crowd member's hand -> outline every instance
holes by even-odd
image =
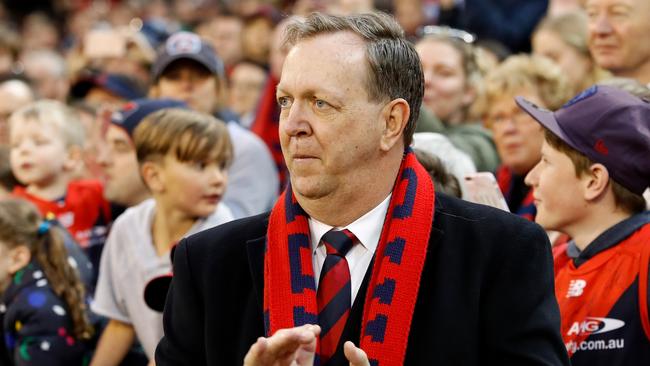
[[[350,366],[370,366],[368,358],[366,354],[362,349],[355,346],[353,342],[347,341],[344,345],[344,354],[350,363]]]
[[[320,333],[320,327],[316,325],[308,325],[298,327],[278,330],[275,334],[268,338],[260,337],[251,347],[244,360],[244,366],[313,366],[318,336]]]

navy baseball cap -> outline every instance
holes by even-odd
[[[563,141],[595,162],[603,164],[607,169],[613,180],[634,193],[641,194],[650,184],[650,101],[637,97],[617,88],[609,86],[595,85],[580,93],[555,112],[541,108],[519,96],[515,98],[518,105],[542,125]]]
[[[181,31],[173,34],[168,38],[163,46],[159,50],[156,59],[152,68],[152,76],[153,80],[157,80],[163,72],[172,62],[182,59],[189,59],[195,61],[220,78],[224,78],[224,65],[221,59],[217,55],[213,47],[201,39],[197,34],[185,31]]]
[[[112,113],[111,118],[111,123],[122,128],[132,137],[134,130],[143,119],[150,114],[157,111],[168,108],[180,108],[187,109],[188,107],[184,102],[172,99],[138,99],[126,104],[120,109]]]
[[[101,88],[109,92],[126,100],[131,100],[145,97],[145,93],[142,87],[132,78],[126,75],[109,73],[102,73],[85,77],[84,77],[75,82],[71,88],[70,93],[72,97],[81,99],[85,97],[93,87]]]

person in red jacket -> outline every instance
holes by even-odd
[[[546,128],[541,161],[527,174],[526,183],[533,187],[537,214],[535,221],[546,229],[560,231],[572,238],[565,250],[555,257],[555,290],[561,313],[561,332],[573,365],[650,365],[650,322],[648,316],[648,278],[650,255],[650,212],[645,211],[645,201],[642,195],[650,181],[650,103],[612,86],[593,86],[578,95],[554,113],[540,108],[518,96],[517,104]]]

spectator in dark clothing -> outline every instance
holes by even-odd
[[[548,0],[465,0],[464,5],[457,2],[450,8],[441,8],[439,23],[448,25],[453,27],[465,29],[477,35],[479,39],[491,39],[499,41],[506,46],[514,53],[530,51],[530,37],[533,30],[541,18],[545,15],[548,5]]]

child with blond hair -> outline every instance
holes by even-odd
[[[64,244],[62,230],[43,220],[33,205],[21,199],[9,198],[0,201],[0,291],[2,302],[0,306],[0,316],[4,339],[3,345],[0,349],[0,365],[80,365],[87,361],[89,354],[88,342],[94,330],[88,319],[84,286]]]
[[[170,249],[183,237],[232,220],[232,212],[221,202],[227,182],[226,170],[232,159],[232,147],[225,124],[210,115],[183,109],[164,109],[147,116],[134,130],[133,137],[141,176],[153,198],[128,209],[115,221],[102,256],[99,279],[93,306],[95,312],[110,319],[101,337],[91,365],[119,365],[137,337],[149,360],[153,360],[155,347],[163,335],[162,314],[149,308],[144,299],[144,288],[150,280],[171,271]]]
[[[84,250],[93,264],[97,267],[105,239],[110,218],[110,206],[104,197],[101,182],[93,180],[78,180],[74,178],[82,166],[82,147],[84,143],[84,130],[76,114],[64,104],[51,100],[41,100],[28,105],[14,112],[9,119],[10,133],[10,163],[13,173],[22,185],[14,188],[13,195],[29,200],[37,206],[43,216],[51,214],[69,231]]]

